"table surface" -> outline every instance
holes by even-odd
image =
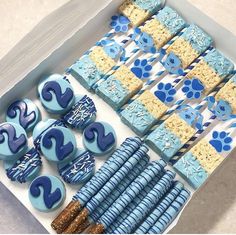
[[[235,221],[236,211],[236,191],[234,175],[236,175],[236,152],[234,157],[228,160],[214,176],[198,193],[192,200],[189,206],[187,206],[179,221],[178,225],[172,230],[172,233],[236,233],[236,225]],[[0,59],[27,33],[43,18],[69,0],[6,0],[0,0],[0,7],[1,22],[0,33]],[[222,25],[235,34],[236,34],[236,9],[235,0],[188,0],[211,17],[217,22]],[[23,217],[15,222],[15,219],[12,215],[15,209],[22,210],[19,204],[5,204],[3,200],[7,197],[7,193],[0,187],[1,193],[0,198],[0,204],[2,208],[8,207],[7,212],[0,212],[0,221],[1,233],[39,233],[45,231],[40,227],[34,227],[32,224],[36,222],[31,218],[32,228],[24,227],[24,218],[27,218],[27,211]],[[21,224],[21,226],[16,225]]]

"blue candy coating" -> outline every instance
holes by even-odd
[[[78,184],[83,183],[87,181],[91,178],[94,173],[95,169],[95,160],[93,155],[87,151],[83,150],[77,150],[77,151],[74,157],[70,162],[58,164],[58,170],[60,175],[63,179],[66,182],[72,184]]]
[[[76,147],[76,140],[74,134],[68,129],[64,127],[53,127],[49,129],[43,134],[42,139],[40,143],[40,148],[43,154],[47,160],[57,162],[62,162],[71,160],[74,156],[76,152],[77,148]]]
[[[203,59],[219,76],[224,78],[226,76],[234,69],[234,64],[228,59],[219,51],[216,49],[214,49],[208,53]]]
[[[88,150],[96,155],[103,155],[113,150],[116,144],[116,135],[115,131],[111,125],[105,122],[95,122],[86,127],[83,133],[83,143],[86,149],[88,149]]]
[[[164,0],[133,0],[133,2],[141,8],[141,9],[146,10],[152,14],[159,10],[163,5],[164,4]]]
[[[39,121],[41,117],[40,112],[37,106],[29,99],[25,99],[21,100],[18,100],[12,103],[8,108],[6,114],[6,121],[8,122],[12,122],[20,125],[28,132],[32,130]]]
[[[103,75],[104,74],[100,71],[99,70],[89,56],[90,55],[86,55],[81,58],[74,64],[70,67],[70,72],[86,89],[90,90],[95,83],[99,80],[100,80]]]
[[[40,144],[42,136],[49,128],[57,126],[61,126],[65,127],[65,125],[61,120],[51,119],[46,119],[48,120],[41,121],[36,125],[33,131],[33,134],[32,134],[35,147],[39,149],[40,149]]]
[[[197,26],[193,24],[186,29],[186,31],[180,36],[184,39],[188,42],[189,42],[192,47],[200,54],[204,52],[208,47],[210,47],[213,42],[212,38],[207,34],[200,28]]]
[[[33,149],[28,149],[28,150],[25,155],[19,158],[18,160],[14,161],[4,161],[4,167],[6,171],[7,175],[7,177],[13,181],[18,181],[16,182],[24,183],[32,180],[38,175],[42,165],[42,163],[40,155],[36,149],[32,148]]]
[[[75,128],[79,130],[83,130],[86,126],[95,121],[97,111],[94,103],[93,100],[86,95],[82,96],[78,95],[76,95],[75,103],[71,109],[64,115],[63,120],[69,125],[73,128]]]
[[[167,6],[160,10],[156,16],[156,17],[171,33],[173,35],[177,34],[177,33],[185,27],[186,23],[184,19],[174,10],[171,8]]]
[[[38,210],[42,212],[49,212],[54,210],[61,206],[64,201],[66,192],[65,189],[63,182],[58,178],[54,176],[48,175],[43,175],[45,176],[40,176],[35,179],[31,184],[29,188],[29,194],[28,192],[29,199],[33,207]]]
[[[13,123],[9,122],[5,122],[5,123],[0,124],[0,159],[4,160],[11,161],[15,160],[24,155],[27,150],[27,136],[25,131],[20,125]]]
[[[69,82],[64,79],[62,75],[56,74],[54,74],[41,81],[38,87],[38,93],[42,104],[48,112],[56,114],[63,114],[69,110],[72,106],[74,103],[75,98],[74,95],[73,89]]]

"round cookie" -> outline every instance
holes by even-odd
[[[14,123],[6,122],[1,124],[0,125],[0,159],[9,161],[18,159],[20,157],[24,155],[27,150],[27,135],[25,131],[20,125]]]
[[[65,123],[60,120],[52,119],[46,119],[48,120],[41,121],[36,125],[33,131],[33,134],[32,134],[35,147],[38,149],[40,149],[40,144],[42,136],[49,128],[59,126],[65,127]]]
[[[31,100],[27,99],[22,99],[24,100],[18,100],[12,103],[8,108],[6,114],[6,121],[8,122],[12,122],[18,124],[23,127],[26,131],[27,132],[32,131],[32,130],[39,121],[41,117],[40,112],[38,108]]]
[[[68,129],[64,127],[53,127],[49,129],[43,134],[40,144],[40,147],[41,151],[47,160],[55,162],[63,162],[71,160],[74,156],[77,150],[75,137],[71,130]]]
[[[58,164],[58,170],[60,175],[66,183],[73,184],[77,184],[84,183],[90,179],[93,175],[95,170],[95,161],[94,157],[90,152],[83,150],[77,150],[77,152],[75,156],[70,162],[66,163],[62,163]]]
[[[20,183],[24,183],[32,180],[38,175],[41,168],[42,164],[41,158],[39,153],[35,148],[31,148],[30,150],[29,148],[25,155],[19,158],[18,160],[14,161],[4,161],[4,167],[6,171],[7,175],[7,176],[10,180],[19,182]]]
[[[54,74],[49,76],[49,77],[45,79],[39,84],[38,89],[39,96],[42,104],[48,112],[55,114],[63,114],[67,112],[73,105],[75,100],[73,89],[69,82],[67,80],[63,79],[63,76],[58,74]]]
[[[83,143],[86,149],[87,149],[91,152],[96,155],[102,155],[106,154],[114,149],[116,145],[116,134],[112,126],[109,124],[105,122],[95,122],[86,127],[83,133]]]
[[[95,121],[97,111],[94,103],[93,100],[86,95],[83,96],[77,95],[76,94],[75,103],[71,109],[65,114],[63,118],[65,122],[73,128],[75,128],[78,130],[82,130],[91,123]]]
[[[54,176],[48,175],[44,175],[38,177],[34,179],[29,188],[29,194],[28,192],[29,199],[33,207],[38,210],[42,212],[49,212],[54,210],[61,206],[64,201],[66,192],[65,187],[62,181],[58,178]]]

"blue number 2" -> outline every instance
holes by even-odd
[[[20,112],[20,114],[19,121],[21,126],[25,129],[33,122],[35,121],[36,115],[34,111],[33,111],[29,114],[27,114],[28,108],[26,102],[22,101],[16,101],[8,108],[7,115],[11,118],[15,118],[17,114],[17,108]]]
[[[109,134],[105,135],[105,130],[104,126],[101,123],[95,122],[86,128],[84,134],[86,139],[90,141],[93,141],[95,138],[95,133],[93,132],[97,132],[97,140],[98,146],[102,151],[106,151],[115,141],[115,137],[114,137],[113,133],[107,133]]]
[[[66,108],[69,104],[73,97],[73,92],[70,88],[66,88],[66,90],[63,94],[62,92],[60,84],[59,84],[55,81],[48,81],[50,82],[46,82],[42,90],[42,97],[47,101],[51,101],[53,98],[51,91],[56,95],[56,98],[58,103],[62,108]]]
[[[61,199],[62,195],[61,191],[58,187],[54,192],[51,193],[52,185],[51,179],[45,176],[42,176],[34,180],[30,187],[30,193],[35,197],[39,197],[41,193],[40,188],[41,186],[43,189],[43,196],[44,202],[46,206],[48,209],[52,208],[55,203],[56,203]]]
[[[52,138],[55,139],[56,143],[56,145],[55,149],[57,158],[61,161],[65,159],[68,155],[72,153],[74,149],[74,145],[70,142],[64,145],[64,136],[63,132],[55,128],[53,128],[49,130],[43,137],[42,143],[45,148],[49,149],[52,147],[53,141],[52,143]]]
[[[8,145],[12,153],[16,154],[26,143],[27,141],[26,136],[23,134],[22,134],[18,137],[16,137],[16,132],[15,128],[11,124],[7,123],[0,125],[0,144],[2,144],[5,140],[4,132],[5,133],[8,135]]]

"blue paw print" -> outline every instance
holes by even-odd
[[[112,16],[111,20],[112,20],[110,24],[111,28],[112,28],[117,32],[127,32],[129,28],[130,27],[128,27],[130,23],[129,19],[122,15],[115,15],[113,16]]]
[[[204,92],[204,87],[201,81],[195,78],[193,79],[188,79],[184,81],[184,85],[182,89],[182,90],[185,94],[188,99],[199,99],[201,97],[203,90]]]
[[[173,101],[174,100],[174,96],[176,93],[176,89],[170,84],[172,83],[167,83],[165,84],[161,82],[162,83],[159,83],[157,87],[159,89],[154,93],[156,97],[158,97],[161,101],[165,103],[165,102],[169,103]]]
[[[142,60],[138,59],[136,61],[135,59],[134,65],[131,69],[131,70],[138,78],[142,79],[149,78],[150,76],[150,71],[152,70],[152,66],[147,63],[149,62],[145,59]]]
[[[220,153],[224,151],[228,151],[232,149],[231,148],[232,139],[229,135],[229,133],[227,133],[224,131],[220,132],[216,131],[214,131],[212,135],[212,141],[211,139],[210,143],[216,150],[216,151]]]

